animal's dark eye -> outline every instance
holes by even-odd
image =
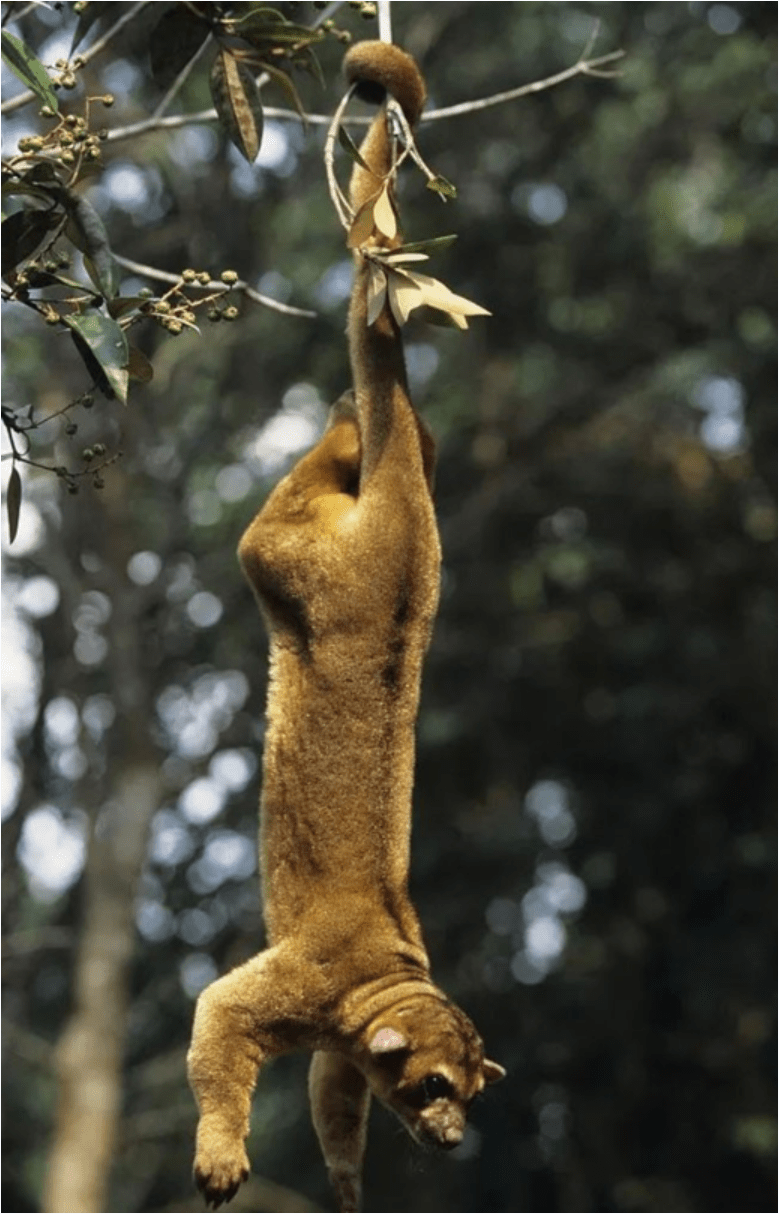
[[[450,1081],[442,1075],[435,1073],[423,1079],[422,1088],[426,1104],[443,1097],[451,1097],[453,1089]]]

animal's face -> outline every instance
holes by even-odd
[[[393,1111],[420,1144],[445,1149],[455,1148],[462,1140],[469,1106],[485,1085],[501,1079],[506,1072],[499,1065],[485,1058],[482,1043],[469,1019],[457,1008],[445,1001],[425,998],[401,1009],[394,1009],[381,1025],[372,1027],[368,1042],[369,1060],[364,1069],[374,1095]]]

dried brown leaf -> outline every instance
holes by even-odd
[[[374,216],[376,229],[390,241],[396,237],[398,229],[397,219],[389,191],[389,184],[385,183],[374,206]]]
[[[252,72],[238,61],[229,50],[221,47],[214,61],[210,79],[212,97],[221,123],[233,143],[250,163],[255,160],[261,144],[263,125],[263,114],[261,98]]]

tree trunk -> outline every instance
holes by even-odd
[[[159,802],[159,775],[156,763],[140,760],[124,769],[115,797],[101,812],[94,823],[85,872],[85,907],[83,928],[76,968],[74,1011],[57,1049],[56,1066],[60,1088],[53,1143],[42,1208],[46,1213],[106,1211],[107,1184],[121,1103],[121,1060],[127,1020],[127,971],[134,944],[134,899],[145,854],[149,821]]]

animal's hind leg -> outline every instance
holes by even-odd
[[[361,456],[360,434],[349,393],[333,406],[328,428],[320,441],[278,484],[245,532],[239,544],[239,559],[249,580],[260,594],[275,595],[279,576],[291,587],[303,573],[301,562],[305,560],[310,539],[332,530],[355,505],[358,487]]]
[[[313,1056],[309,1074],[309,1091],[312,1119],[341,1212],[358,1211],[360,1204],[362,1166],[370,1101],[370,1093],[365,1076],[342,1054],[317,1051]]]
[[[276,522],[285,520],[299,521],[307,505],[320,496],[331,494],[356,495],[361,456],[360,437],[351,393],[345,393],[332,407],[326,431],[315,447],[303,457],[279,483],[268,498],[254,522]]]

